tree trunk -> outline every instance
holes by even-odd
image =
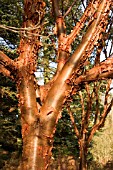
[[[36,100],[36,95],[34,83],[34,79],[33,75],[28,75],[26,70],[24,67],[19,73],[19,77],[21,77],[21,79],[19,83],[18,84],[19,102],[21,111],[22,129],[23,147],[22,159],[21,170],[43,170],[47,169],[48,164],[50,160],[51,155],[52,141],[52,136],[51,138],[49,137],[51,135],[53,128],[52,126],[52,131],[50,128],[50,135],[48,133],[47,122],[46,118],[45,121],[41,122],[39,121],[41,120],[39,115],[38,112]]]
[[[38,108],[36,100],[36,85],[34,76],[34,72],[36,69],[36,63],[37,55],[36,57],[37,52],[40,47],[40,43],[38,35],[40,34],[42,25],[41,24],[43,18],[44,12],[45,3],[41,0],[36,1],[32,0],[24,0],[24,9],[23,28],[31,28],[29,31],[29,29],[25,31],[25,35],[23,34],[21,35],[21,39],[19,48],[20,56],[18,57],[17,66],[17,72],[16,76],[18,93],[19,103],[20,108],[21,112],[21,118],[23,146],[22,159],[21,163],[18,169],[23,170],[46,170],[50,161],[52,144],[52,137],[50,137],[53,132],[53,126],[48,135],[48,131],[47,124],[48,123],[46,118],[41,121],[41,116],[42,116],[39,112],[40,109]],[[38,27],[37,29],[37,23],[40,24],[40,28]]]
[[[49,163],[51,156],[52,140],[54,127],[56,122],[52,119],[48,121],[48,116],[43,116],[43,111],[40,115],[39,110],[38,106],[37,108],[36,95],[36,86],[33,72],[35,66],[34,62],[35,56],[33,52],[35,46],[31,46],[28,42],[26,43],[22,41],[22,48],[21,48],[23,52],[20,55],[18,59],[18,66],[16,78],[17,78],[17,86],[18,92],[19,104],[21,112],[22,131],[23,147],[22,158],[22,162],[18,169],[23,170],[46,170],[49,164]]]
[[[85,141],[83,137],[79,142],[80,150],[80,157],[79,155],[80,159],[79,170],[87,170],[87,146]],[[85,135],[85,134],[84,133],[84,135]]]

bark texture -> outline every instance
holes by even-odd
[[[19,50],[19,56],[16,61],[13,61],[9,58],[2,52],[0,52],[0,63],[1,67],[0,71],[5,75],[12,78],[17,84],[18,93],[19,105],[21,112],[22,131],[23,145],[22,162],[18,169],[25,170],[45,170],[48,168],[51,156],[51,151],[53,143],[53,136],[55,131],[55,127],[57,123],[63,105],[69,95],[73,93],[73,88],[75,92],[77,92],[82,82],[88,82],[108,77],[109,78],[113,77],[112,75],[113,71],[111,62],[113,59],[109,59],[96,66],[83,75],[78,77],[77,72],[83,67],[86,60],[90,55],[98,39],[100,39],[102,32],[104,32],[106,28],[107,22],[106,22],[110,9],[111,0],[103,0],[95,0],[94,6],[90,3],[80,21],[77,25],[69,35],[66,34],[65,23],[64,18],[59,11],[59,5],[57,0],[52,0],[52,5],[55,18],[56,26],[57,30],[58,46],[57,69],[56,74],[51,81],[42,87],[37,89],[35,81],[34,72],[36,68],[37,53],[39,48],[41,47],[40,38],[41,31],[43,27],[43,22],[45,3],[43,0],[24,0],[24,12],[23,27],[25,30],[21,35]],[[76,134],[79,139],[80,149],[80,170],[86,170],[86,161],[87,147],[84,136],[85,136],[84,116],[83,115],[82,124],[82,134],[80,135],[78,130],[76,126],[74,125]],[[89,15],[91,14],[94,16],[90,23],[88,28],[80,44],[77,48],[75,52],[70,56],[71,45],[77,35],[84,25],[84,23]],[[91,133],[88,140],[90,141],[94,133],[98,127],[102,124],[107,113],[109,109],[108,107],[101,120],[101,124],[96,124]],[[42,102],[37,104],[36,99],[36,88],[38,93],[38,98]],[[74,124],[74,119],[71,114],[72,123]],[[75,88],[72,84],[71,83],[75,84]]]

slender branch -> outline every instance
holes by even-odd
[[[94,9],[94,7],[90,2],[86,9],[83,15],[80,20],[76,25],[73,30],[68,36],[68,44],[71,44],[79,33],[81,29],[82,29],[87,18],[90,17],[90,19],[92,15],[93,16],[96,10],[97,9],[99,4],[97,3],[95,7]]]
[[[113,49],[113,41],[112,39],[111,46],[109,52],[108,58],[109,57]]]
[[[95,61],[95,65],[98,65],[100,62],[101,50],[102,52],[103,47],[102,43],[98,42],[97,54],[96,55]]]
[[[107,9],[109,12],[110,1],[104,0],[103,0],[100,5],[96,14],[97,14],[97,16],[91,24],[88,29],[80,44],[76,50],[66,63],[58,76],[54,82],[50,90],[49,91],[44,104],[41,108],[42,118],[42,122],[44,118],[44,117],[48,115],[50,116],[49,112],[50,114],[51,112],[51,117],[55,118],[56,117],[57,117],[62,107],[62,103],[64,103],[67,98],[65,97],[70,95],[72,91],[72,89],[68,83],[70,79],[75,68],[76,68],[77,71],[78,67],[80,70],[80,59],[83,57],[87,50],[89,50],[90,46],[89,44],[91,44],[92,47],[94,47],[94,42],[92,41],[92,37],[95,36],[96,38],[96,31],[98,27],[98,34],[100,34],[103,30],[100,29],[102,25],[101,25],[106,18],[106,17],[108,14],[109,13],[105,13]],[[106,69],[105,66],[103,70],[103,68],[98,68],[101,72]],[[86,75],[84,76],[82,76],[81,79],[85,80],[84,77],[87,78]],[[95,72],[93,72],[93,77],[95,76]],[[107,66],[109,65],[111,61],[108,61],[108,65]],[[97,35],[97,39],[99,38]],[[89,51],[93,50],[93,48]],[[79,81],[83,82],[81,80]],[[52,95],[55,94],[57,95]],[[47,111],[48,108],[48,113]],[[95,78],[97,78],[96,76]],[[98,74],[99,76],[99,73]]]
[[[84,1],[82,0],[81,1],[84,8],[85,9]]]
[[[55,23],[54,33],[57,34],[58,40],[58,53],[57,62],[58,62],[56,74],[58,75],[62,69],[67,60],[69,56],[69,53],[67,49],[67,51],[63,49],[65,45],[66,41],[66,31],[65,22],[63,17],[60,12],[59,8],[59,4],[57,0],[52,0],[53,11],[55,16],[56,24]]]
[[[63,0],[62,0],[61,5],[62,3],[62,10],[61,8],[62,12],[62,17],[64,13],[64,11]]]
[[[89,84],[86,83],[85,87],[87,94],[87,109],[85,119],[85,128],[86,130],[88,126],[88,122],[90,115],[91,110],[92,102],[90,94],[90,89]]]
[[[61,13],[59,9],[59,4],[58,0],[52,0],[53,11],[56,19],[57,17],[61,16]]]
[[[2,73],[4,75],[13,79],[14,78],[13,75],[14,72],[12,71],[15,71],[17,67],[16,68],[16,63],[12,60],[5,54],[1,51],[0,52],[0,73]]]
[[[74,128],[75,133],[78,139],[80,138],[80,136],[79,131],[75,122],[73,114],[69,106],[67,106],[68,114],[69,112],[70,119]]]
[[[72,4],[68,9],[64,15],[64,18],[69,14],[72,9],[73,5],[74,6],[76,2],[76,0],[72,3]]]
[[[1,51],[0,52],[0,63],[4,65],[4,66],[15,67],[15,62],[12,60],[5,54]]]
[[[105,96],[104,107],[106,108],[108,101],[109,94],[108,94],[110,90],[110,86],[112,81],[111,79],[107,81],[109,82],[107,83]]]
[[[8,77],[12,79],[14,78],[11,74],[11,72],[5,68],[1,63],[0,66],[0,73],[3,74],[3,75]]]
[[[80,97],[82,110],[82,114],[81,127],[81,132],[83,135],[85,128],[85,118],[86,114],[84,105],[84,101],[83,96],[81,91],[79,91],[79,95]]]
[[[97,83],[95,81],[94,85],[94,89],[96,101],[96,110],[94,124],[98,123],[97,122],[99,113],[100,113],[99,106],[99,102],[98,89]]]
[[[112,80],[110,80],[112,79],[108,80],[108,83],[106,87],[106,90],[104,104],[104,109],[103,113],[100,117],[100,121],[101,121],[104,122],[102,121],[106,118],[106,114],[107,114],[109,109],[107,108],[109,108],[108,104],[108,100],[109,96],[110,87]]]

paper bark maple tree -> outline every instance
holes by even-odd
[[[65,17],[69,11],[63,16],[62,15],[59,10],[58,0],[51,0],[54,15],[56,24],[55,29],[56,29],[55,33],[58,39],[58,46],[57,67],[56,72],[52,79],[46,84],[42,86],[36,85],[34,74],[36,70],[36,62],[38,58],[37,53],[41,47],[40,38],[41,32],[43,27],[44,9],[46,5],[43,0],[24,0],[24,13],[22,31],[21,35],[20,44],[18,50],[19,56],[16,60],[12,60],[7,56],[5,55],[3,51],[0,51],[0,72],[6,76],[11,78],[17,85],[19,105],[21,112],[22,137],[23,139],[23,150],[22,161],[19,169],[26,170],[44,170],[48,168],[51,156],[51,151],[53,143],[53,138],[55,130],[55,127],[60,117],[61,110],[63,105],[71,94],[75,93],[79,90],[81,83],[85,82],[89,82],[105,78],[113,78],[113,58],[111,57],[100,63],[82,75],[78,74],[83,67],[85,62],[88,58],[97,44],[97,41],[103,38],[103,33],[105,32],[108,22],[108,16],[110,11],[111,5],[111,0],[97,0],[90,2],[80,20],[73,29],[69,35],[66,34]],[[71,45],[80,31],[83,27],[86,19],[91,16],[92,16],[89,21],[88,28],[80,43],[72,55],[70,55]],[[41,102],[37,103],[36,98],[36,91]],[[82,169],[87,168],[83,166]]]

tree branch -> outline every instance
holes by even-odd
[[[69,14],[72,9],[73,5],[74,6],[76,2],[76,0],[72,3],[72,4],[68,9],[64,15],[64,18]]]
[[[95,115],[94,124],[97,124],[98,116],[100,113],[99,106],[99,102],[98,89],[97,83],[95,81],[94,86],[94,90],[96,103],[96,110]]]
[[[53,11],[56,19],[57,17],[61,16],[61,14],[59,8],[59,4],[58,0],[52,0]]]
[[[113,78],[113,58],[109,57],[111,58],[109,58],[106,60],[100,63],[99,65],[95,66],[87,72],[85,73],[87,74],[82,75],[75,79],[74,84],[75,82],[75,85],[81,84],[83,82],[89,82],[93,81],[98,80],[109,78]]]
[[[1,63],[0,65],[0,73],[7,77],[11,78],[11,79],[15,78],[11,75],[11,72],[5,68]]]
[[[1,51],[0,52],[0,63],[4,65],[5,66],[14,67],[15,65],[13,60],[12,60],[5,54]]]
[[[60,12],[59,8],[59,4],[57,0],[52,0],[53,11],[55,16],[56,24],[55,23],[54,33],[57,35],[58,39],[58,51],[57,62],[58,62],[56,74],[57,75],[59,74],[63,67],[69,57],[69,48],[66,50],[64,49],[66,45],[65,45],[67,41],[65,40],[67,40],[66,37],[66,28],[64,19],[61,13]]]
[[[15,70],[16,66],[15,62],[12,60],[5,54],[1,51],[0,52],[0,73],[2,73],[2,74],[11,78],[13,78],[13,72],[11,71]]]
[[[75,122],[74,117],[71,110],[69,106],[67,106],[68,114],[69,112],[70,119],[74,128],[75,133],[78,139],[80,138],[80,136],[79,131]]]
[[[85,35],[82,40],[81,44],[78,47],[74,53],[66,63],[55,81],[54,82],[50,90],[49,91],[44,104],[41,108],[42,118],[42,122],[44,118],[45,120],[45,116],[49,115],[48,120],[49,118],[49,117],[53,117],[54,120],[56,116],[57,117],[62,107],[62,103],[65,102],[66,98],[66,96],[70,96],[69,95],[72,91],[72,89],[68,83],[71,78],[73,72],[76,67],[76,69],[80,68],[80,60],[84,55],[87,50],[89,50],[91,51],[93,48],[91,50],[89,49],[91,43],[91,46],[94,46],[94,42],[92,41],[92,37],[97,34],[96,30],[97,30],[99,35],[102,31],[100,28],[100,27],[103,22],[103,20],[105,20],[108,13],[106,15],[105,11],[108,10],[107,12],[109,11],[109,7],[110,5],[109,1],[105,0],[103,0],[100,5],[97,12],[97,16],[91,24],[88,29]],[[84,77],[87,78],[86,75],[81,77],[84,81],[88,79],[84,79]],[[95,73],[93,71],[93,78]],[[111,64],[110,61],[107,63]],[[98,40],[98,35],[97,38]],[[47,111],[48,109],[48,113]],[[99,76],[99,73],[98,74]],[[49,114],[50,113],[52,114]]]
[[[91,16],[93,16],[96,10],[97,8],[98,10],[98,5],[100,4],[96,3],[95,6],[95,7],[91,4],[93,3],[89,3],[89,4],[86,9],[83,15],[80,20],[76,25],[73,30],[68,36],[68,44],[72,44],[72,43],[76,37],[79,33],[82,28],[83,28],[84,24],[85,23],[87,18],[90,17],[91,20]]]
[[[84,103],[84,99],[81,91],[79,91],[80,101],[81,99],[80,104],[81,102],[82,112],[81,125],[81,133],[83,136],[83,134],[85,130],[85,119],[86,113]]]
[[[85,86],[87,94],[87,109],[85,119],[85,127],[86,131],[88,127],[88,121],[90,116],[92,104],[92,102],[90,94],[90,89],[89,84],[86,84]]]
[[[84,1],[82,0],[81,1],[84,8],[85,9]]]

